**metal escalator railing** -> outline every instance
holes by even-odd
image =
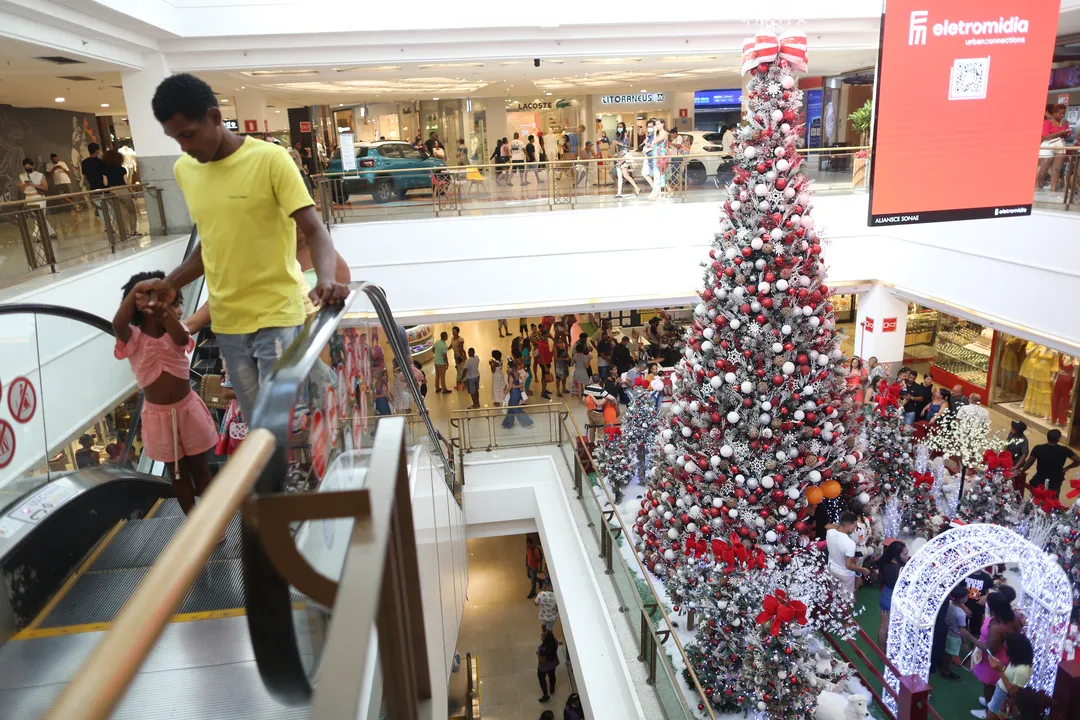
[[[294,586],[309,598],[306,621],[310,624],[312,607],[324,608],[320,622],[327,623],[337,590],[337,582],[311,567],[297,547],[274,503],[275,497],[283,502],[297,495],[285,495],[289,470],[290,442],[298,404],[303,405],[305,390],[311,407],[316,406],[317,389],[310,380],[322,353],[341,326],[359,323],[362,329],[382,331],[394,357],[411,364],[411,352],[404,329],[397,324],[381,287],[358,283],[343,306],[322,310],[303,329],[281,358],[261,392],[251,426],[269,430],[276,440],[274,453],[255,486],[256,498],[249,505],[244,528],[244,557],[247,616],[255,657],[267,689],[285,704],[305,704],[311,701],[316,661],[317,649],[300,647],[295,622],[305,619],[298,614],[287,575],[294,577]],[[405,380],[412,402],[418,408],[427,446],[447,486],[453,491],[455,482],[452,466],[444,453],[443,440],[426,413],[419,388],[410,371],[399,375]],[[324,506],[313,492],[290,521],[327,521],[334,517],[350,516],[348,509]],[[363,453],[367,427],[354,417],[351,450],[339,455],[339,459],[355,461],[357,453]],[[311,420],[311,453],[317,453],[320,442],[316,409]],[[260,503],[271,515],[261,515],[258,510]],[[334,469],[327,467],[321,475],[329,477]],[[368,378],[379,372],[374,367]],[[334,494],[323,487],[324,495]]]

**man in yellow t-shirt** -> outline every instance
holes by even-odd
[[[157,88],[152,102],[154,114],[168,136],[176,139],[184,153],[175,164],[174,173],[199,232],[200,246],[150,293],[136,299],[139,307],[151,307],[159,301],[170,305],[177,289],[205,273],[213,325],[245,418],[252,421],[260,386],[285,348],[294,340],[305,317],[301,270],[296,258],[296,228],[304,232],[318,279],[309,296],[319,306],[343,302],[349,288],[335,280],[336,252],[294,162],[283,148],[254,139],[238,137],[225,128],[215,94],[205,82],[187,73],[166,78]]]

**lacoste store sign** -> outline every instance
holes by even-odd
[[[660,103],[665,101],[665,93],[641,93],[643,94],[621,95],[606,95],[601,97],[601,103],[605,105],[614,104],[654,103]]]
[[[552,102],[529,102],[527,103],[517,102],[517,110],[549,110],[553,108]]]

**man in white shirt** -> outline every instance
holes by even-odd
[[[969,400],[968,404],[961,406],[957,411],[957,418],[967,417],[978,418],[980,422],[989,423],[990,421],[989,411],[986,407],[981,405],[981,395],[978,393],[974,393],[969,396]]]
[[[519,174],[521,178],[521,185],[526,185],[530,184],[527,180],[525,174],[525,165],[526,159],[525,150],[526,144],[521,140],[519,132],[514,132],[513,138],[509,143],[512,169],[511,174],[511,181],[514,174]]]
[[[858,573],[869,575],[870,570],[859,565],[856,556],[857,547],[856,542],[849,536],[855,531],[858,518],[854,513],[846,512],[840,516],[839,526],[830,526],[826,534],[826,545],[829,557],[829,569],[851,601],[855,599],[855,578]]]
[[[60,160],[59,155],[53,152],[50,156],[50,160],[46,165],[46,171],[49,176],[54,189],[55,193],[62,195],[74,192],[72,186],[71,173],[70,169],[66,163]],[[74,198],[62,198],[68,204],[74,205]]]
[[[549,630],[553,629],[558,617],[557,599],[552,591],[552,586],[550,580],[544,579],[541,584],[542,590],[537,595],[533,603],[539,607],[539,619],[543,629]]]
[[[34,170],[34,163],[32,159],[26,157],[23,162],[24,172],[19,175],[18,180],[19,187],[23,194],[28,206],[35,206],[39,208],[46,208],[46,202],[45,197],[48,187],[45,177],[40,171]],[[31,216],[34,222],[38,240],[42,241],[41,228],[37,226],[39,214],[35,213]],[[46,218],[46,231],[50,237],[57,237]]]

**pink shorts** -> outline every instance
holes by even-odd
[[[182,400],[169,405],[159,405],[144,401],[142,412],[142,436],[145,453],[154,461],[173,462],[178,459],[174,448],[178,448],[180,458],[198,455],[216,446],[218,438],[217,428],[209,411],[199,395],[192,392]],[[174,426],[177,432],[174,445]]]

